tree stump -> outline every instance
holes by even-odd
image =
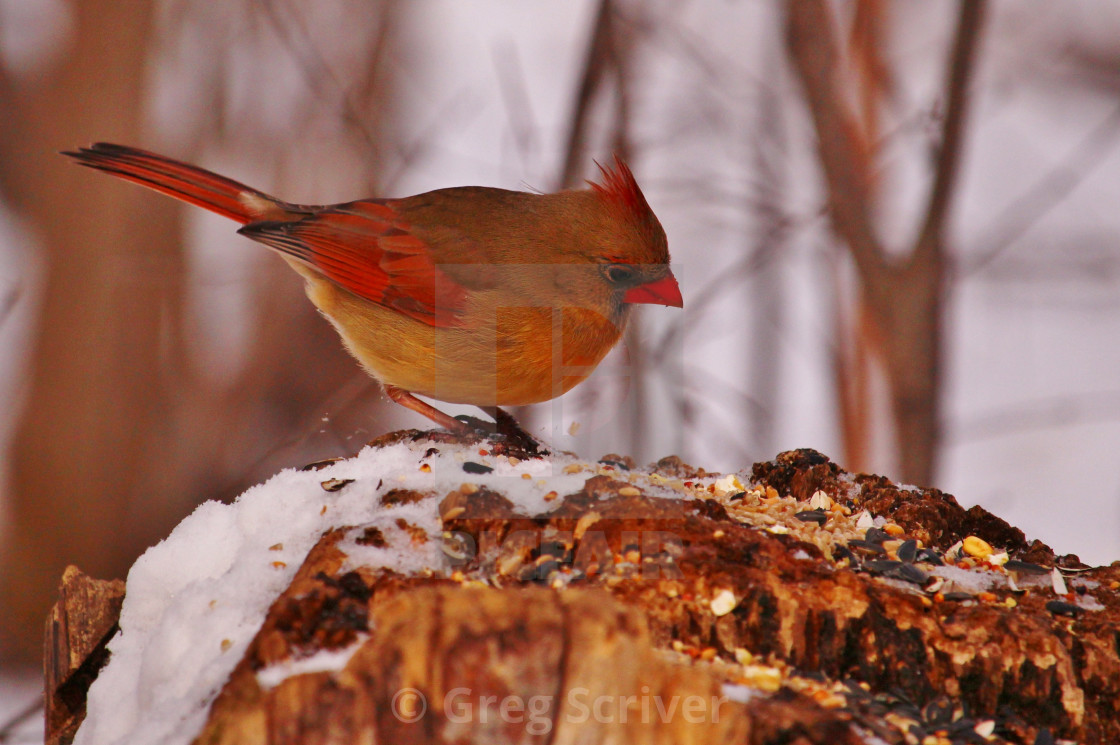
[[[872,735],[887,743],[1049,742],[1062,737],[1084,743],[1120,743],[1120,565],[1092,569],[1054,553],[979,507],[966,511],[943,492],[898,487],[880,476],[852,476],[814,451],[792,451],[755,467],[748,484],[731,475],[717,479],[670,457],[642,472],[617,456],[589,466],[581,490],[559,496],[548,513],[524,514],[499,491],[465,485],[438,500],[443,535],[414,534],[415,541],[442,540],[448,571],[410,575],[353,563],[343,545],[382,540],[368,525],[341,525],[323,535],[269,615],[211,708],[197,744],[390,742],[863,743]],[[374,442],[382,445],[405,438],[447,444],[446,434],[405,432]],[[381,504],[433,498],[424,494],[387,492]],[[52,742],[66,741],[51,718]]]

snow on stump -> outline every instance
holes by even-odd
[[[1093,569],[1055,553],[980,508],[964,511],[951,496],[845,472],[816,451],[790,451],[743,474],[710,474],[670,457],[642,470],[617,455],[592,463],[565,456],[532,457],[504,444],[408,430],[380,438],[355,457],[283,472],[228,505],[207,502],[133,565],[107,664],[96,674],[106,647],[90,644],[90,661],[71,659],[78,646],[59,643],[66,626],[48,625],[47,669],[86,669],[85,721],[73,676],[49,676],[49,711],[48,742],[160,744],[496,742],[789,743],[1120,742],[1120,564]],[[65,591],[53,617],[81,615]],[[114,629],[97,602],[95,629]]]

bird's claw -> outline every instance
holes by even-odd
[[[523,454],[528,457],[539,457],[547,455],[551,452],[538,440],[522,428],[512,415],[500,408],[494,407],[485,411],[494,417],[494,422],[489,422],[467,415],[459,415],[454,418],[463,425],[463,430],[458,434],[473,434],[492,439],[496,436],[507,450],[512,451],[506,454]]]

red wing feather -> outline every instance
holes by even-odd
[[[435,265],[428,245],[409,232],[409,227],[391,207],[381,201],[365,200],[328,208],[301,220],[249,223],[240,232],[311,266],[333,281],[360,297],[437,327],[460,325],[466,291]]]
[[[65,153],[81,164],[105,171],[223,215],[245,225],[240,232],[311,266],[354,294],[434,326],[459,325],[466,292],[434,264],[428,245],[409,232],[409,227],[390,205],[380,200],[366,200],[324,208],[287,204],[236,181],[198,167],[140,149],[105,143]]]

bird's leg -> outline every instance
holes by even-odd
[[[455,418],[424,402],[402,388],[390,385],[383,385],[384,392],[391,400],[424,416],[453,433],[461,436],[479,433],[486,435],[490,434],[479,420],[472,417],[466,417],[466,421]],[[540,443],[520,426],[512,415],[497,406],[478,407],[495,419],[497,433],[530,455],[548,454],[541,447]]]
[[[385,384],[383,388],[386,394],[391,400],[428,418],[453,433],[460,435],[465,435],[473,433],[473,429],[468,424],[445,413],[422,401],[409,392],[401,388]]]
[[[541,443],[521,427],[514,417],[503,409],[496,406],[482,406],[481,409],[495,420],[497,433],[505,437],[530,454],[535,455],[541,452]]]

